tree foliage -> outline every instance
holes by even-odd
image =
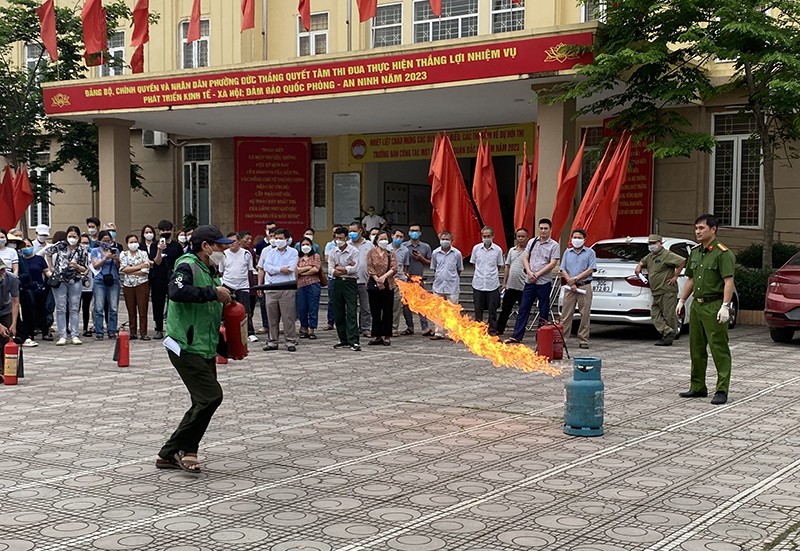
[[[604,24],[600,26],[594,44],[588,48],[594,55],[593,64],[578,68],[578,79],[556,86],[556,102],[584,97],[589,102],[577,114],[615,114],[615,125],[634,131],[636,137],[652,143],[651,148],[656,157],[689,156],[693,151],[712,152],[716,140],[709,132],[697,131],[677,108],[703,105],[716,97],[738,97],[741,111],[754,115],[756,129],[753,137],[761,142],[764,177],[764,265],[770,266],[775,218],[774,161],[787,161],[796,156],[793,146],[800,136],[800,2],[793,0],[620,0],[607,5]],[[722,77],[725,69],[732,71],[732,78]]]

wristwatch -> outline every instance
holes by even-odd
[[[733,303],[731,302],[726,302],[728,303],[723,303],[722,306],[723,306],[729,309],[729,310],[733,309]]]

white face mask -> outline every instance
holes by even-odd
[[[187,238],[185,235],[182,235],[178,236],[178,241],[183,244],[184,244],[187,242]]]
[[[313,241],[313,238],[314,236],[310,234],[306,234],[304,237],[308,239]]]
[[[309,254],[312,250],[312,246],[308,245],[303,245],[302,244],[301,249],[304,254]]]
[[[574,248],[579,248],[583,247],[585,240],[581,238],[573,238],[572,240],[572,244]]]
[[[7,239],[5,238],[0,238],[0,247],[5,247],[7,243]]]
[[[282,249],[286,247],[287,245],[287,240],[285,239],[276,239],[275,241],[275,245],[278,249]]]
[[[486,237],[482,239],[485,246],[490,246],[493,242],[493,238],[491,237]]]
[[[149,241],[153,240],[154,236],[154,234],[152,233],[145,233],[144,236],[145,239]]]
[[[650,244],[648,245],[648,249],[651,253],[655,253],[659,252],[660,248],[661,247],[657,244]]]
[[[128,249],[132,252],[137,252],[139,248],[139,243],[137,242],[133,242],[135,243],[129,243],[128,245]]]
[[[441,239],[440,244],[443,249],[449,249],[451,245],[451,241],[447,240],[442,240]]]
[[[382,248],[386,248],[388,246],[389,242],[388,240],[383,239],[378,241],[378,246]]]
[[[271,238],[269,241],[269,242],[272,247],[276,247],[277,240],[275,238]]]
[[[211,253],[209,257],[211,262],[214,266],[218,266],[223,262],[225,257],[224,252],[220,251],[215,251]]]
[[[46,236],[39,235],[38,234],[37,239],[40,243],[44,243],[47,241],[48,237]]]
[[[98,231],[97,228],[91,227],[93,228],[88,228],[87,232],[88,234],[93,236],[97,234]]]
[[[79,240],[80,239],[76,238],[72,237],[74,238],[68,238],[67,241],[68,242],[70,246],[74,246],[78,244]]]
[[[340,248],[344,246],[345,246],[346,242],[345,240],[337,239],[335,242],[336,246]]]

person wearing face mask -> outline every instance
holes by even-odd
[[[9,246],[9,242],[7,233],[5,229],[0,228],[0,262],[4,263],[9,273],[18,276],[19,272],[19,258],[15,246]]]
[[[79,345],[83,343],[78,337],[79,326],[78,319],[81,295],[82,278],[88,274],[89,254],[79,244],[80,229],[76,226],[69,226],[66,231],[66,240],[53,243],[42,250],[48,264],[46,275],[53,280],[50,284],[55,300],[56,320],[60,339],[55,343],[60,346],[66,345],[69,337],[72,344]],[[69,336],[67,330],[67,316],[69,316]]]
[[[141,248],[138,237],[134,234],[128,234],[125,239],[127,249],[120,254],[120,270],[123,296],[128,314],[131,340],[142,339],[140,340],[151,340],[147,333],[147,318],[150,292],[149,277],[151,263],[147,251]]]
[[[394,277],[397,272],[397,261],[395,255],[387,249],[389,245],[389,234],[385,231],[378,231],[375,236],[374,247],[368,251],[366,259],[369,282],[367,287],[372,321],[371,332],[373,339],[367,344],[389,346],[392,334],[392,311],[394,290],[396,286]]]
[[[562,305],[561,321],[565,332],[572,333],[572,324],[576,303],[581,316],[577,336],[580,349],[589,349],[590,321],[592,294],[592,275],[597,269],[595,252],[591,249],[584,247],[586,235],[585,229],[574,229],[572,235],[572,247],[565,251],[561,264],[561,277],[566,284]]]
[[[252,318],[250,302],[250,274],[254,271],[253,255],[242,243],[243,235],[236,232],[229,232],[226,237],[232,241],[225,253],[224,261],[219,266],[222,284],[232,291],[237,302],[241,303],[245,310],[248,324],[248,342],[258,342],[252,322]]]
[[[23,320],[27,337],[23,342],[23,346],[29,347],[38,346],[34,336],[37,329],[41,331],[43,340],[52,340],[48,333],[47,312],[46,304],[48,295],[44,274],[47,269],[47,263],[42,256],[34,254],[34,249],[30,241],[25,240],[23,247],[19,250],[20,254],[26,265],[29,277],[28,283],[25,290],[29,297],[32,308],[31,312],[26,312],[26,308],[23,308]],[[21,299],[21,304],[25,304],[25,300]]]
[[[34,254],[37,254],[49,244],[47,242],[50,236],[50,227],[44,224],[41,224],[36,226],[36,237],[33,243]]]
[[[333,348],[343,348],[348,347],[355,351],[361,351],[359,339],[359,329],[357,321],[357,299],[358,295],[357,282],[362,260],[359,251],[348,237],[348,231],[345,227],[339,226],[334,230],[335,246],[327,256],[329,273],[335,282],[331,298],[335,315],[335,324],[339,341]]]
[[[115,223],[111,222],[107,222],[104,226],[103,230],[107,232],[110,235],[112,244],[113,247],[120,251],[124,250],[124,247],[116,241],[117,233],[117,229]],[[97,240],[100,240],[98,232]]]
[[[296,289],[282,289],[280,290],[268,290],[264,292],[268,318],[273,321],[269,327],[269,339],[263,350],[268,351],[277,350],[279,346],[279,321],[282,320],[287,350],[291,352],[296,351],[297,342],[296,325]],[[263,285],[265,273],[269,276],[269,284],[294,283],[297,277],[296,270],[299,256],[297,251],[288,245],[289,231],[280,228],[275,230],[275,249],[263,255],[267,259],[259,267],[259,285]]]
[[[348,237],[353,245],[358,249],[361,256],[361,261],[359,265],[358,279],[357,284],[359,311],[359,325],[362,336],[371,337],[372,318],[369,303],[369,298],[366,287],[369,276],[367,270],[367,254],[374,246],[372,242],[364,238],[364,231],[362,225],[358,222],[354,222],[349,225],[349,230]]]
[[[189,239],[186,232],[183,230],[179,230],[178,234],[176,239],[182,250],[184,254],[190,250]]]
[[[375,212],[375,207],[370,205],[367,210],[367,215],[363,217],[361,224],[364,229],[369,232],[374,229],[380,230],[385,228],[386,224],[386,220]],[[371,238],[374,239],[373,235]]]
[[[15,230],[8,231],[8,246],[13,248],[16,252],[18,257],[18,272],[17,276],[19,280],[20,290],[20,306],[21,320],[18,324],[16,337],[16,341],[24,346],[29,346],[31,347],[39,345],[33,340],[35,327],[32,323],[34,319],[34,302],[31,290],[31,281],[30,274],[26,260],[22,254],[22,250],[26,245],[26,240],[19,236]]]
[[[323,330],[328,331],[334,329],[335,315],[332,297],[334,292],[335,280],[331,272],[327,272],[328,281],[327,292],[328,296],[327,311],[327,324]],[[332,251],[337,247],[335,233],[334,233],[331,240],[324,246],[325,266],[322,268],[327,270],[327,261]],[[342,225],[339,224],[334,224],[334,230]]]
[[[505,331],[510,316],[514,306],[519,303],[523,295],[523,290],[528,279],[523,262],[523,257],[528,241],[528,231],[524,228],[518,228],[515,233],[515,245],[507,251],[503,281],[501,310],[498,319],[497,335],[502,335]]]
[[[647,270],[647,278],[652,295],[651,316],[654,326],[661,336],[655,346],[670,346],[677,337],[680,331],[680,326],[675,312],[678,300],[678,290],[677,281],[686,263],[685,259],[663,247],[663,241],[660,235],[651,234],[648,239],[648,247],[649,253],[637,263],[634,273],[641,278],[643,268]]]
[[[90,315],[93,311],[92,307],[94,280],[94,276],[97,272],[93,270],[90,261],[89,266],[90,272],[82,280],[81,304],[81,308],[83,327],[83,337],[92,337],[93,333],[90,327]],[[80,237],[80,246],[90,254],[90,245],[91,241],[87,233],[83,233]]]
[[[391,243],[387,249],[395,255],[397,266],[397,272],[395,276],[396,280],[407,282],[408,280],[409,249],[402,245],[405,239],[405,232],[400,229],[396,229],[392,235]],[[392,336],[396,337],[400,335],[399,328],[400,316],[404,309],[401,301],[400,288],[396,285],[393,294],[393,303]],[[409,329],[407,324],[406,330]]]
[[[306,228],[304,231],[304,238],[309,239],[312,243],[312,249],[315,254],[320,254],[320,248],[318,244],[314,242],[315,230],[312,228]],[[301,250],[301,242],[294,243],[294,247],[300,254]]]
[[[474,307],[474,319],[479,322],[483,321],[483,312],[488,311],[488,334],[497,335],[497,311],[500,305],[500,283],[499,274],[504,266],[503,250],[493,242],[494,234],[493,228],[486,226],[481,230],[482,242],[475,245],[472,251],[470,260],[475,267],[472,280]]]
[[[174,224],[169,220],[160,220],[157,226],[158,232],[153,231],[152,227],[146,225],[142,232],[146,245],[149,237],[153,241],[147,245],[148,256],[152,262],[149,277],[150,288],[153,312],[154,330],[154,338],[158,340],[164,338],[164,321],[169,282],[176,262],[185,252],[183,245],[173,239]]]
[[[218,380],[215,360],[220,342],[220,322],[224,305],[232,301],[230,290],[221,285],[216,266],[223,261],[225,248],[233,241],[225,238],[216,226],[204,225],[194,229],[190,252],[177,259],[169,284],[169,316],[167,320],[167,337],[164,342],[170,360],[190,394],[191,405],[178,426],[159,451],[155,465],[159,469],[181,469],[194,475],[202,471],[197,455],[200,443],[213,415],[223,400],[223,392]]]
[[[97,237],[101,227],[101,221],[96,217],[87,217],[86,220],[87,230],[86,232],[90,239],[90,250],[96,246],[94,242],[98,240],[98,237]]]
[[[319,254],[314,249],[312,240],[306,235],[300,242],[300,252],[296,270],[297,276],[296,311],[301,324],[299,338],[318,339],[315,334],[318,324],[318,315],[321,292],[321,286],[319,272],[322,268]]]
[[[435,271],[432,289],[434,294],[455,304],[459,303],[460,277],[463,270],[463,257],[461,251],[452,246],[452,235],[448,230],[439,233],[440,246],[432,252],[431,261],[431,269]],[[446,336],[445,328],[436,324],[432,340],[443,340]]]
[[[118,306],[120,291],[120,277],[119,273],[120,261],[120,251],[114,245],[113,239],[109,231],[103,230],[98,233],[97,247],[90,251],[90,261],[93,269],[97,272],[94,276],[93,289],[94,313],[94,331],[96,340],[102,340],[104,336],[105,309],[108,308],[107,329],[108,338],[113,339],[117,338],[118,324]]]
[[[409,227],[409,240],[403,243],[409,252],[407,271],[410,280],[413,275],[419,277],[418,284],[424,287],[424,279],[423,275],[426,267],[430,266],[431,262],[432,249],[428,243],[421,241],[422,232],[420,224],[412,223]],[[413,313],[406,304],[403,308],[403,313],[407,328],[399,334],[404,335],[414,335]],[[419,313],[420,325],[423,336],[433,336],[434,332],[429,326],[429,320]]]

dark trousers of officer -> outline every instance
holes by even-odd
[[[502,334],[505,330],[507,326],[508,320],[515,304],[519,303],[524,291],[506,288],[502,301],[502,308],[497,323],[497,330],[498,334]]]
[[[703,392],[707,391],[705,380],[708,360],[708,351],[706,347],[710,348],[717,372],[717,380],[716,391],[727,393],[729,388],[732,361],[728,340],[728,323],[721,324],[715,319],[722,304],[722,299],[705,303],[692,302],[690,313],[690,341],[691,371],[691,390],[698,392]]]
[[[476,321],[483,321],[483,315],[484,311],[488,311],[488,324],[490,333],[496,333],[497,329],[497,311],[500,305],[499,288],[492,291],[482,291],[473,288],[474,312]]]
[[[165,308],[168,290],[168,281],[165,279],[153,279],[150,281],[151,287],[151,295],[153,311],[153,317],[155,329],[156,332],[164,332],[164,318]]]
[[[160,450],[158,455],[163,458],[172,458],[174,454],[180,451],[187,453],[197,453],[199,444],[205,433],[213,415],[221,403],[223,398],[222,389],[217,380],[217,375],[215,358],[207,359],[183,351],[179,356],[168,350],[169,357],[189,392],[191,399],[191,406],[187,411],[177,428]]]
[[[358,292],[356,279],[340,278],[336,282],[333,288],[332,299],[335,317],[335,324],[340,343],[351,344],[359,344],[358,305]]]

